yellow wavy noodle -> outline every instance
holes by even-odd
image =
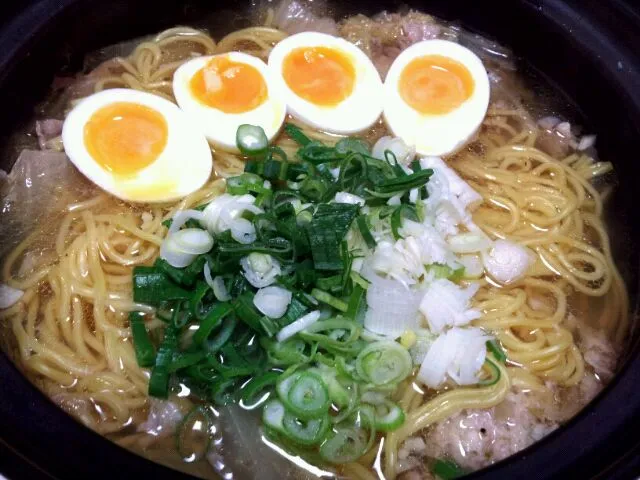
[[[544,391],[546,380],[564,386],[577,385],[584,375],[584,361],[566,321],[569,311],[568,298],[576,294],[582,299],[601,297],[604,304],[596,323],[620,342],[628,327],[628,300],[623,281],[613,262],[609,241],[602,217],[602,197],[590,181],[612,170],[609,162],[597,162],[577,152],[565,158],[554,158],[535,147],[540,133],[524,108],[491,107],[476,142],[450,160],[451,164],[485,199],[474,213],[474,221],[493,238],[507,238],[530,248],[536,259],[524,279],[506,287],[499,287],[487,278],[473,301],[483,316],[474,323],[494,333],[505,348],[510,362],[508,367],[500,366],[501,379],[493,386],[450,389],[443,392],[425,392],[410,379],[396,393],[396,399],[408,414],[404,426],[384,437],[384,475],[395,478],[398,449],[406,438],[466,408],[489,408],[501,402],[511,387]],[[0,313],[10,324],[17,341],[18,358],[23,367],[36,376],[43,390],[93,429],[104,433],[121,431],[147,402],[148,373],[138,367],[131,342],[126,313],[133,310],[152,313],[151,308],[131,302],[131,267],[153,263],[166,230],[161,223],[179,210],[206,203],[224,190],[224,181],[214,180],[176,204],[135,209],[102,195],[69,206],[55,238],[56,260],[36,267],[28,276],[17,276],[22,258],[34,248],[32,234],[6,257],[2,272],[3,281],[26,292],[19,303]],[[128,58],[115,58],[103,64],[95,89],[122,87],[151,92],[173,101],[171,78],[178,66],[194,56],[241,50],[266,59],[273,46],[287,34],[268,26],[249,28],[231,33],[217,42],[204,33],[184,26],[169,30],[141,43]],[[223,177],[241,172],[245,161],[234,154],[214,151],[216,173]],[[378,445],[358,462],[346,465],[343,472],[355,478],[374,479],[371,466],[378,456]],[[312,130],[290,118],[310,137],[332,145],[339,137]],[[293,160],[297,146],[283,134],[275,141]],[[150,442],[136,433],[124,439],[123,443]],[[385,132],[379,124],[366,137],[372,141]],[[147,327],[152,333],[162,325],[148,315]]]
[[[415,385],[408,384],[400,398],[400,404],[411,412],[402,428],[386,436],[385,451],[385,473],[388,479],[396,475],[397,450],[405,439],[437,421],[466,408],[488,408],[500,402],[508,391],[510,381],[515,387],[543,391],[547,390],[544,381],[549,380],[562,386],[576,385],[582,380],[585,370],[584,360],[571,332],[564,324],[569,313],[568,298],[575,292],[587,297],[603,297],[605,302],[597,325],[607,331],[616,343],[621,342],[628,327],[628,297],[622,278],[613,261],[609,240],[602,217],[602,197],[590,180],[613,170],[609,162],[595,162],[588,156],[576,153],[561,159],[554,158],[535,147],[538,133],[525,111],[519,108],[511,110],[491,108],[475,145],[455,156],[450,163],[483,197],[483,202],[473,215],[474,221],[493,238],[506,238],[529,247],[536,255],[536,260],[523,279],[513,285],[501,288],[486,279],[474,299],[475,305],[484,315],[473,323],[493,332],[506,350],[511,366],[505,371],[498,385],[490,389],[458,389],[440,394],[425,402]],[[472,407],[459,400],[461,395],[483,404]]]
[[[139,210],[101,195],[82,204],[70,205],[55,240],[57,260],[24,278],[15,276],[22,254],[29,250],[29,237],[13,251],[6,260],[2,272],[3,282],[18,288],[28,288],[18,305],[0,312],[1,317],[9,321],[17,342],[19,358],[26,369],[38,375],[42,388],[63,406],[71,409],[80,402],[93,408],[74,411],[85,424],[102,433],[119,431],[127,426],[135,412],[146,406],[148,373],[138,366],[131,341],[127,315],[131,311],[154,312],[150,307],[134,303],[131,298],[131,270],[134,266],[153,264],[166,229],[161,222],[172,215],[176,208],[190,208],[206,202],[224,191],[224,181],[214,180],[176,205]],[[152,331],[162,326],[148,315],[147,327]]]

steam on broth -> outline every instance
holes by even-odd
[[[64,410],[109,439],[150,459],[205,478],[305,478],[338,474],[351,478],[447,478],[492,464],[539,440],[573,416],[611,379],[628,325],[628,303],[625,285],[614,263],[602,208],[614,184],[611,163],[598,159],[592,135],[583,135],[530,89],[516,71],[513,54],[499,45],[417,11],[333,18],[294,0],[262,10],[247,29],[207,33],[207,25],[173,28],[154,36],[110,47],[88,57],[88,70],[74,79],[58,79],[41,118],[36,119],[37,143],[22,151],[8,176],[0,177],[3,208],[0,219],[3,262],[0,311],[3,347],[30,379]],[[210,141],[214,173],[174,201],[161,202],[164,189],[153,190],[155,203],[134,202],[149,185],[137,185],[139,171],[116,179],[108,195],[75,157],[87,144],[86,127],[63,132],[63,120],[87,107],[86,97],[114,89],[135,90],[104,105],[144,104],[144,94],[154,95],[149,107],[174,102],[202,123],[207,108],[245,117],[216,117],[233,125],[231,141],[223,128],[200,132],[197,121],[176,114],[179,122]],[[431,115],[425,135],[443,130],[424,147],[406,131],[425,119],[393,121],[377,74],[365,81],[344,66],[353,45],[384,82],[388,100],[395,59],[415,50],[417,76],[408,80],[406,66],[398,75],[398,98]],[[185,107],[190,86],[178,84],[176,72],[204,56],[238,51],[269,63],[243,63],[243,55],[198,66],[204,88],[218,92]],[[162,120],[129,108],[136,144],[171,139],[173,114],[166,113],[168,133],[154,136]],[[343,85],[340,99],[320,82],[305,89],[294,83],[307,74],[286,58],[293,53],[317,61],[315,77],[331,70],[331,82]],[[350,117],[338,107],[361,93],[369,105],[353,100],[353,124],[364,125],[350,138],[337,130]],[[181,177],[197,154],[172,159],[163,149],[167,167],[158,174]],[[245,99],[233,84],[235,74],[266,88]],[[280,71],[270,53],[278,45],[287,46]],[[430,94],[406,90],[429,83],[436,86]],[[484,68],[491,94],[482,108]],[[485,67],[476,72],[466,52],[476,55]],[[250,116],[268,104],[271,115]],[[462,112],[455,122],[443,123],[451,112]],[[278,123],[271,135],[266,117]],[[196,161],[208,165],[208,152]]]

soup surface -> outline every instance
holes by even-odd
[[[498,44],[414,10],[334,18],[316,6],[287,0],[256,13],[245,30],[208,32],[206,21],[194,28],[181,26],[88,55],[84,73],[56,79],[32,134],[16,134],[21,150],[11,171],[0,178],[1,334],[3,348],[46,395],[88,427],[145,457],[204,478],[433,478],[450,479],[492,464],[536,442],[571,418],[611,380],[628,326],[628,300],[624,283],[613,261],[602,209],[615,184],[611,164],[598,158],[594,136],[565,120],[552,91],[517,73],[514,54]]]

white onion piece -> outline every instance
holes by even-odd
[[[257,288],[264,288],[274,283],[276,277],[281,274],[281,270],[280,263],[268,254],[253,253],[241,259],[240,263],[243,269],[243,273],[245,277],[250,284]]]
[[[17,289],[5,284],[0,283],[0,310],[9,308],[17,303],[21,299],[24,294],[24,291]]]
[[[420,322],[418,310],[421,292],[415,292],[405,287],[400,281],[382,278],[376,275],[368,274],[367,278],[371,283],[367,290],[366,298],[368,307],[365,316],[364,323],[365,329],[376,334],[388,337],[396,338],[406,331],[419,328]]]
[[[539,119],[537,123],[539,127],[545,130],[552,130],[562,121],[557,117],[552,116],[548,116],[540,119]]]
[[[402,194],[398,194],[389,198],[387,202],[387,205],[394,206],[399,206],[401,203]]]
[[[254,205],[255,197],[249,194],[236,196],[225,193],[212,201],[204,210],[201,223],[210,233],[220,233],[230,229],[234,220],[240,218],[246,210],[256,214],[263,213],[263,210]]]
[[[178,268],[183,268],[191,264],[198,255],[210,251],[213,246],[214,240],[212,236],[205,230],[194,228],[188,228],[167,235],[160,247],[160,257],[172,266]]]
[[[176,268],[183,268],[191,264],[198,255],[186,253],[176,248],[175,245],[171,242],[170,237],[164,240],[160,248],[160,257],[170,265]]]
[[[415,156],[415,147],[408,147],[403,140],[399,137],[384,136],[377,141],[373,147],[372,152],[372,156],[385,161],[385,151],[388,150],[394,154],[397,161],[401,164],[406,165],[410,164]]]
[[[307,328],[314,323],[319,319],[321,315],[320,311],[315,310],[301,317],[295,321],[285,327],[277,334],[276,338],[278,342],[282,342],[293,336],[299,332]]]
[[[232,238],[240,243],[245,244],[249,244],[254,243],[257,237],[254,225],[248,220],[243,218],[238,218],[230,222],[230,229]]]
[[[414,204],[418,201],[419,197],[419,189],[415,188],[414,188],[410,190],[409,197],[409,202]]]
[[[284,288],[277,286],[270,286],[258,290],[255,295],[253,302],[258,310],[268,317],[276,319],[281,317],[285,314],[292,299],[292,293]]]
[[[150,398],[149,405],[150,406],[146,421],[138,425],[136,430],[158,438],[165,437],[174,433],[184,416],[180,408],[176,403],[166,400],[162,400],[154,398]]]
[[[169,226],[168,235],[179,231],[186,222],[191,219],[201,221],[203,217],[203,212],[195,210],[181,210],[176,212],[172,218],[172,222],[170,228]]]
[[[490,248],[491,246],[491,241],[483,232],[465,232],[448,238],[447,242],[452,252],[461,254],[481,252]]]
[[[220,301],[228,301],[232,299],[232,298],[225,285],[223,277],[217,275],[213,280],[213,285],[212,289],[216,298]]]
[[[586,150],[594,145],[596,140],[596,135],[586,135],[582,137],[581,138],[576,149],[580,151]]]
[[[477,383],[479,379],[478,374],[486,358],[486,341],[493,339],[480,328],[472,327],[468,328],[453,328],[438,337],[432,344],[423,361],[417,377],[418,380],[431,388],[438,388],[446,381],[447,376],[458,385],[469,385]]]
[[[422,333],[418,333],[415,344],[408,350],[412,358],[414,365],[419,365],[423,362],[426,355],[437,337],[429,331],[420,329]]]
[[[357,205],[364,206],[366,202],[364,199],[356,195],[346,192],[337,192],[335,196],[334,201],[336,203],[352,204]]]
[[[534,254],[528,249],[516,243],[506,240],[497,240],[489,252],[483,254],[483,261],[488,272],[494,279],[501,283],[506,284],[513,282],[521,278],[526,272],[533,260]]]
[[[465,254],[458,257],[458,261],[464,268],[464,278],[473,279],[479,278],[483,275],[484,271],[484,265],[481,259],[478,255],[474,254]]]
[[[204,268],[203,269],[204,273],[205,281],[213,291],[214,287],[214,282],[208,262],[205,262]]]
[[[555,126],[556,131],[557,131],[565,137],[570,137],[572,133],[571,130],[571,123],[569,122],[564,121],[559,123]]]
[[[461,202],[463,209],[469,208],[471,210],[482,202],[482,196],[477,192],[467,183],[450,167],[439,157],[428,156],[430,157],[423,157],[420,161],[422,169],[431,168],[443,174],[449,185],[450,190]]]
[[[210,233],[208,231],[197,228],[187,228],[171,234],[168,238],[172,241],[176,248],[186,253],[198,255],[209,252],[213,246],[214,240]]]
[[[224,280],[221,276],[212,277],[210,269],[208,262],[204,266],[204,275],[206,283],[211,287],[215,297],[220,301],[228,301],[232,298],[227,289],[225,285]]]
[[[467,324],[473,320],[480,317],[480,312],[474,309],[469,308],[469,301],[479,289],[479,285],[476,283],[472,284],[465,289],[446,279],[437,279],[431,283],[420,303],[419,308],[422,313],[426,318],[432,332],[437,333],[441,332],[448,326],[462,326]]]

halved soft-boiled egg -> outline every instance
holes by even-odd
[[[223,54],[196,58],[184,64],[175,72],[173,80],[173,92],[180,108],[193,118],[202,132],[213,145],[224,150],[237,152],[236,135],[238,127],[244,123],[262,127],[269,141],[277,135],[284,121],[286,110],[284,103],[274,94],[274,83],[265,63],[260,59],[241,52],[230,52]]]
[[[384,86],[384,119],[395,136],[401,137],[408,145],[414,145],[418,154],[439,156],[455,152],[471,139],[479,128],[486,114],[489,102],[490,90],[488,75],[480,59],[471,51],[457,43],[441,40],[427,40],[415,44],[403,51],[393,63],[387,75]]]
[[[371,61],[362,50],[344,39],[317,32],[304,32],[286,38],[276,45],[269,56],[268,64],[290,114],[306,124],[328,132],[343,134],[355,133],[366,129],[376,122],[382,111],[382,84],[379,74]]]
[[[77,168],[87,177],[103,189],[121,199],[137,202],[153,202],[170,201],[186,196],[201,187],[208,179],[212,170],[212,157],[210,148],[205,138],[194,126],[190,118],[174,104],[158,96],[129,89],[110,89],[91,95],[78,104],[68,115],[63,125],[62,138],[65,152]]]

